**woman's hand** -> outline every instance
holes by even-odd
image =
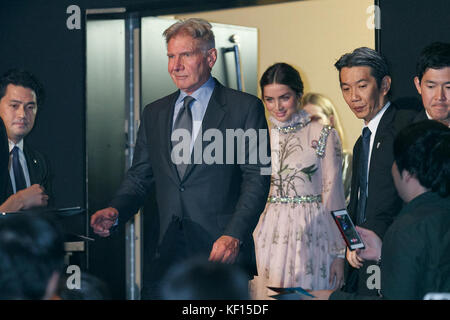
[[[348,247],[346,251],[346,256],[347,260],[352,267],[357,269],[361,268],[363,264],[361,263],[364,261],[358,254],[357,250],[355,250],[351,251]]]
[[[343,258],[335,258],[332,263],[330,267],[330,272],[329,283],[330,287],[333,283],[335,284],[333,288],[333,290],[337,290],[341,288],[343,286],[344,282],[344,262],[345,262]]]

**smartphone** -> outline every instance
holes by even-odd
[[[355,227],[346,209],[342,209],[340,210],[332,211],[331,213],[346,243],[348,248],[352,251],[356,249],[363,249],[365,248],[364,244],[355,228]]]

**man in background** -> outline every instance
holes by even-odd
[[[450,43],[435,42],[424,48],[419,57],[416,68],[416,75],[414,82],[416,88],[421,97],[424,109],[417,115],[416,121],[428,119],[432,119],[440,122],[449,127],[450,127]]]
[[[2,211],[17,211],[41,207],[46,207],[48,203],[49,177],[49,173],[48,164],[43,155],[38,152],[25,143],[24,139],[33,128],[38,108],[42,104],[43,98],[43,90],[41,85],[37,79],[27,71],[17,70],[10,70],[0,78],[0,116],[5,126],[9,144],[10,157],[8,169],[10,178],[7,187],[7,196],[9,197],[1,207]]]
[[[355,144],[353,151],[353,163],[350,201],[348,207],[348,211],[355,224],[373,231],[382,239],[387,229],[391,224],[401,208],[402,202],[396,191],[391,173],[391,169],[394,159],[392,150],[395,136],[398,131],[409,123],[416,113],[404,113],[399,111],[396,105],[390,102],[388,96],[391,84],[391,80],[387,63],[383,57],[373,49],[362,47],[344,55],[336,62],[335,66],[339,72],[340,87],[345,100],[357,118],[364,121],[364,127],[361,135]],[[369,287],[367,281],[371,273],[367,270],[372,263],[361,259],[354,251],[347,250],[346,256],[347,262],[345,268],[345,285],[342,290],[333,292],[330,299],[346,299],[355,294],[367,296],[378,296],[378,288]]]

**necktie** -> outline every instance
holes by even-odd
[[[16,193],[21,190],[27,188],[27,187],[24,174],[23,169],[20,163],[19,156],[19,148],[16,146],[14,146],[11,152],[12,154],[12,160],[13,170],[15,181],[16,189]]]
[[[357,223],[358,225],[362,224],[365,220],[365,214],[367,199],[368,172],[368,167],[371,131],[368,127],[364,127],[362,135],[362,150],[359,161],[359,198],[357,210]]]
[[[189,106],[195,99],[190,96],[185,96],[183,106],[180,110],[174,125],[173,130],[182,129],[188,130],[191,136],[192,134],[192,115],[191,110]],[[177,165],[177,169],[180,179],[182,179],[188,165],[187,163],[181,163]],[[180,142],[175,142],[177,143],[173,143],[172,147],[173,147]]]

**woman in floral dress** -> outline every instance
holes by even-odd
[[[341,170],[341,144],[337,132],[329,126],[324,126],[316,121],[311,121],[309,114],[298,108],[303,92],[303,83],[297,70],[285,63],[277,63],[266,70],[260,81],[263,100],[270,116],[271,127],[272,169],[271,189],[266,207],[253,234],[255,245],[258,274],[251,283],[251,291],[253,299],[266,299],[277,293],[266,287],[301,287],[308,290],[334,289],[342,286],[345,245],[329,211],[345,208],[345,204]]]

